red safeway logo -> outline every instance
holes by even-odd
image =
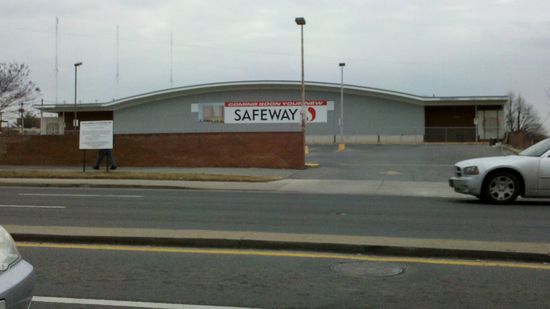
[[[316,116],[316,110],[312,107],[308,107],[308,116],[307,121],[312,122],[315,120]]]

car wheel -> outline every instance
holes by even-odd
[[[487,179],[483,194],[484,200],[493,203],[501,204],[510,203],[514,201],[519,194],[519,182],[517,178],[514,174],[507,172],[496,172],[496,173],[489,175]]]

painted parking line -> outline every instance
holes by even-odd
[[[111,306],[115,307],[138,308],[170,309],[244,309],[244,307],[234,307],[214,306],[194,305],[182,304],[160,303],[148,302],[126,301],[107,300],[99,299],[66,298],[60,297],[51,297],[33,296],[32,302],[42,303],[61,304],[87,305],[94,306]]]
[[[209,249],[187,248],[134,246],[114,245],[61,244],[57,243],[42,243],[18,242],[17,247],[60,249],[70,249],[91,250],[120,251],[154,253],[170,253],[193,254],[229,255],[280,257],[319,259],[326,259],[349,260],[373,262],[407,263],[458,266],[509,268],[527,269],[546,270],[550,270],[550,265],[546,263],[533,263],[494,261],[466,260],[454,259],[432,258],[396,257],[375,256],[320,253],[295,252],[285,251],[253,250],[223,249]]]
[[[0,205],[0,208],[36,208],[41,209],[39,208],[46,209],[64,209],[67,207],[63,206],[52,206],[34,205]]]
[[[35,193],[20,193],[17,195],[22,196],[39,196],[60,197],[97,197],[106,198],[104,197],[111,198],[143,198],[143,196],[141,195],[121,195],[103,194],[105,195],[97,194],[57,194]]]

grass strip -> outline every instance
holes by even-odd
[[[192,181],[213,181],[236,182],[268,182],[283,179],[280,177],[257,176],[241,175],[228,175],[208,174],[186,173],[152,173],[136,172],[114,171],[107,172],[103,171],[80,172],[52,171],[0,171],[0,178],[19,178],[60,179],[119,179],[142,180],[169,180]]]

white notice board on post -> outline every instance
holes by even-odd
[[[86,121],[84,122],[80,122],[80,128],[79,149],[83,150],[92,149],[113,149],[113,121]]]

